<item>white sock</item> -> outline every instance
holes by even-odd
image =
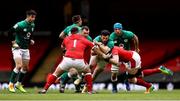
[[[19,72],[19,70],[15,67],[13,70],[14,72],[18,74]]]

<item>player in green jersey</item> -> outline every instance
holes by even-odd
[[[93,52],[91,56],[90,62],[89,64],[91,69],[95,66],[96,66],[93,72],[92,79],[93,77],[93,82],[99,74],[104,70],[104,68],[108,62],[103,58],[105,58],[104,55],[107,54],[111,53],[111,51],[114,46],[114,45],[113,41],[109,39],[110,32],[107,30],[102,30],[101,33],[102,34],[98,36],[93,40],[96,46],[96,47],[93,48]],[[85,85],[82,91],[82,93],[85,93],[87,91],[87,87]]]
[[[117,46],[121,46],[126,50],[131,50],[130,43],[131,42],[132,42],[133,40],[134,44],[135,51],[139,53],[140,49],[139,51],[139,43],[138,38],[133,32],[124,30],[122,28],[122,24],[120,23],[115,23],[113,27],[114,28],[114,32],[111,33],[110,38],[110,39],[114,41],[114,45]]]
[[[71,35],[71,34],[70,30],[74,27],[77,27],[79,29],[79,33],[81,33],[82,29],[81,24],[82,26],[82,19],[80,15],[74,15],[72,18],[72,20],[73,24],[68,26],[69,27],[67,27],[59,34],[59,38],[62,39],[63,39],[67,36]],[[92,38],[88,35],[86,36],[88,40],[92,40]],[[89,29],[89,28],[88,27],[88,29]]]
[[[133,32],[129,31],[123,30],[122,24],[120,23],[115,23],[113,27],[114,31],[114,32],[111,33],[110,38],[110,39],[114,41],[115,46],[119,46],[124,48],[126,50],[131,50],[131,49],[130,45],[133,40],[135,51],[139,53],[140,49],[139,51],[139,42],[138,38]],[[114,65],[112,65],[111,72],[112,72],[111,79],[113,86],[112,92],[115,93],[117,93],[117,76],[119,69],[120,68]],[[126,80],[125,82],[127,91],[128,90],[130,90],[129,84]],[[126,73],[121,74],[124,75],[126,75]]]
[[[32,34],[34,30],[35,25],[34,23],[37,13],[33,10],[28,10],[26,13],[26,19],[17,23],[11,28],[9,32],[9,36],[11,37],[12,45],[12,50],[13,58],[15,62],[15,67],[12,72],[10,78],[8,89],[9,91],[14,93],[15,91],[14,87],[15,87],[21,91],[21,92],[25,93],[27,91],[23,88],[22,83],[23,79],[28,70],[29,66],[30,55],[29,51],[29,47],[30,43],[32,45],[35,43],[33,39],[32,38]],[[18,76],[16,84],[15,81],[17,76]]]
[[[73,24],[68,26],[68,27],[65,28],[59,35],[60,38],[63,39],[67,36],[71,35],[71,32],[70,32],[73,27],[77,27],[79,29],[79,33],[81,31],[82,19],[80,15],[74,15],[72,18],[72,20]]]

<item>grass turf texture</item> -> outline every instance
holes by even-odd
[[[65,93],[59,93],[58,90],[50,90],[45,94],[40,94],[36,93],[41,89],[37,89],[31,88],[26,90],[29,92],[27,93],[22,93],[18,91],[15,93],[10,93],[9,91],[5,90],[0,90],[0,100],[19,100],[23,101],[36,100],[71,100],[78,101],[76,100],[87,101],[93,100],[95,101],[100,100],[104,101],[121,100],[126,100],[130,101],[137,100],[149,100],[153,101],[158,100],[168,100],[166,101],[175,100],[180,100],[180,90],[166,91],[168,90],[161,90],[155,91],[149,94],[144,94],[144,91],[132,91],[128,92],[124,91],[120,91],[116,94],[112,94],[111,91],[107,91],[107,90],[100,91],[96,94],[88,95],[90,94],[79,94],[75,93],[72,91],[67,91],[67,89]]]

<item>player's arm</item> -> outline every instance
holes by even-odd
[[[61,44],[61,48],[64,49],[65,49],[65,45],[67,38],[65,38],[62,43],[59,44]]]
[[[65,45],[66,37],[63,41],[63,42],[60,43],[63,54],[65,54],[66,50]]]
[[[115,39],[115,37],[114,33],[111,33],[109,37],[109,39],[114,41]]]
[[[103,44],[100,42],[94,42],[95,45],[92,50],[93,50],[93,52],[97,54],[99,56],[103,57],[105,59],[109,59],[111,56],[111,54],[107,54],[110,52],[105,53],[107,52],[105,52],[101,49],[100,48],[100,47],[104,49],[105,48]]]
[[[18,28],[18,25],[17,24],[11,28],[8,32],[8,35],[11,41],[13,49],[14,48],[19,48],[19,46],[16,42],[15,39],[15,35],[14,35]]]
[[[66,35],[63,30],[59,35],[60,40],[61,39],[64,39]]]
[[[101,42],[94,41],[94,44],[98,46],[100,51],[101,51],[106,54],[111,50],[108,46],[104,46]]]
[[[31,46],[32,45],[36,44],[35,43],[35,42],[32,38],[30,41]]]
[[[119,63],[119,58],[118,51],[116,47],[114,47],[112,51],[112,58],[109,59],[109,62],[112,64],[117,66],[118,68],[120,64]]]
[[[17,48],[15,49],[20,48],[18,44],[17,45],[16,41],[11,41],[12,43],[12,48]]]
[[[99,56],[104,57],[102,58],[107,59],[111,57],[111,54],[106,54],[101,51],[98,46],[94,46],[92,49],[93,53],[95,53]]]
[[[66,27],[59,35],[60,40],[61,39],[64,39],[66,36],[68,32],[69,27]]]
[[[139,42],[138,37],[134,34],[132,39],[134,43],[134,47],[136,52],[139,53],[140,51],[139,46]]]
[[[32,31],[30,38],[30,44],[33,45],[35,44],[33,33]]]
[[[83,42],[85,43],[87,47],[92,49],[92,48],[94,45],[94,43],[90,41],[85,38],[83,38]]]

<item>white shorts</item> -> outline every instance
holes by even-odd
[[[107,62],[102,58],[101,58],[96,55],[92,55],[94,56],[91,56],[89,64],[92,66],[94,66],[98,65],[98,67],[104,69],[105,67],[108,63],[109,62]]]
[[[133,51],[133,55],[132,58],[133,60],[126,63],[125,62],[121,62],[128,68],[136,68],[140,69],[141,67],[141,60],[140,56],[137,52]],[[119,67],[115,66],[117,65],[112,65],[111,70],[111,72],[118,72],[119,71]]]
[[[60,69],[67,71],[71,68],[74,68],[78,70],[79,71],[83,71],[87,66],[84,61],[84,59],[75,59],[67,57],[63,57],[63,58],[62,62],[58,65],[58,68],[62,68]]]
[[[130,61],[129,62],[129,66],[128,64],[129,67],[127,68],[135,68],[140,69],[141,67],[141,58],[139,54],[137,52],[133,51],[133,54],[132,59],[134,60]],[[127,65],[126,64],[126,66],[127,66]]]
[[[13,59],[20,58],[28,60],[30,59],[30,54],[29,49],[16,49],[12,48]]]

